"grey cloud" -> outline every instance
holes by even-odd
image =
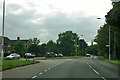
[[[84,37],[87,41],[91,41],[91,38],[92,40],[95,36],[97,32],[97,27],[100,27],[98,26],[102,23],[96,20],[97,16],[93,16],[87,17],[80,16],[77,18],[77,22],[72,20],[72,17],[68,17],[67,15],[62,13],[58,13],[57,15],[53,17],[49,16],[46,18],[44,22],[46,22],[42,25],[41,26],[46,28],[47,29],[48,29],[51,34],[51,37],[55,40],[58,34],[67,30],[73,30],[71,31],[75,32],[80,36],[81,34],[85,36]]]
[[[22,8],[24,8],[20,5],[16,4],[9,4],[6,6],[14,11],[18,10]]]
[[[77,33],[80,37],[81,33],[82,35],[83,33],[84,37],[87,41],[91,41],[91,39],[93,39],[95,34],[96,34],[97,27],[102,23],[96,20],[97,16],[93,16],[87,17],[81,16],[81,13],[77,14],[79,15],[75,15],[73,16],[72,14],[68,16],[69,15],[60,12],[56,13],[57,14],[53,16],[53,15],[44,16],[40,14],[36,15],[35,12],[37,11],[33,10],[29,10],[29,11],[24,10],[21,14],[13,14],[8,12],[6,13],[5,30],[5,35],[9,37],[11,39],[16,39],[17,36],[19,36],[23,39],[24,38],[28,38],[26,39],[36,37],[40,38],[41,42],[47,42],[47,41],[52,39],[55,40],[57,39],[57,36],[58,34],[67,30],[72,30],[72,31]],[[39,17],[40,18],[44,17],[46,19],[42,19],[44,20],[43,22],[45,23],[40,24],[29,22],[26,21],[29,20],[34,20]],[[20,9],[18,8],[22,6],[17,6],[19,7],[14,9]],[[10,6],[8,7],[12,7],[14,6]],[[44,31],[41,31],[42,30]]]

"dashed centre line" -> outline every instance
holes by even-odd
[[[108,80],[103,77],[102,78],[104,80]]]
[[[40,75],[44,73],[42,72],[40,73],[38,74]]]
[[[34,77],[31,78],[33,79],[37,77],[38,76],[34,76]]]
[[[93,71],[99,75],[99,74],[94,68]]]
[[[47,70],[44,70],[44,72],[47,72]]]

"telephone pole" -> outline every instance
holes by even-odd
[[[1,58],[1,65],[3,65],[3,61],[4,53],[4,27],[5,15],[5,0],[3,0],[3,15],[2,28],[2,38],[1,36],[2,40],[2,45]]]

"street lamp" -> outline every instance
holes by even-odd
[[[83,42],[81,41],[82,43],[82,52],[81,50],[82,53],[82,57],[83,55]],[[81,40],[83,40],[84,40],[83,37],[83,35],[81,35]]]
[[[110,46],[111,48],[110,39],[110,34],[111,36],[110,31],[110,25],[109,27],[109,45],[107,45],[109,48],[109,60],[111,60],[111,49]],[[99,19],[103,19],[101,18],[96,18]]]
[[[2,45],[1,58],[1,65],[3,65],[3,61],[4,53],[4,27],[5,15],[5,0],[3,0],[3,15],[2,28]]]

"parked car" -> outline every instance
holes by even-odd
[[[63,57],[63,54],[58,54],[58,57]]]
[[[90,57],[90,54],[86,54],[87,57]]]
[[[58,57],[58,54],[54,54],[54,57]]]
[[[35,54],[29,53],[25,53],[24,59],[25,58],[31,58],[35,57]]]
[[[13,60],[14,59],[19,59],[20,57],[20,55],[16,53],[13,53],[6,57],[7,61],[9,59]]]

